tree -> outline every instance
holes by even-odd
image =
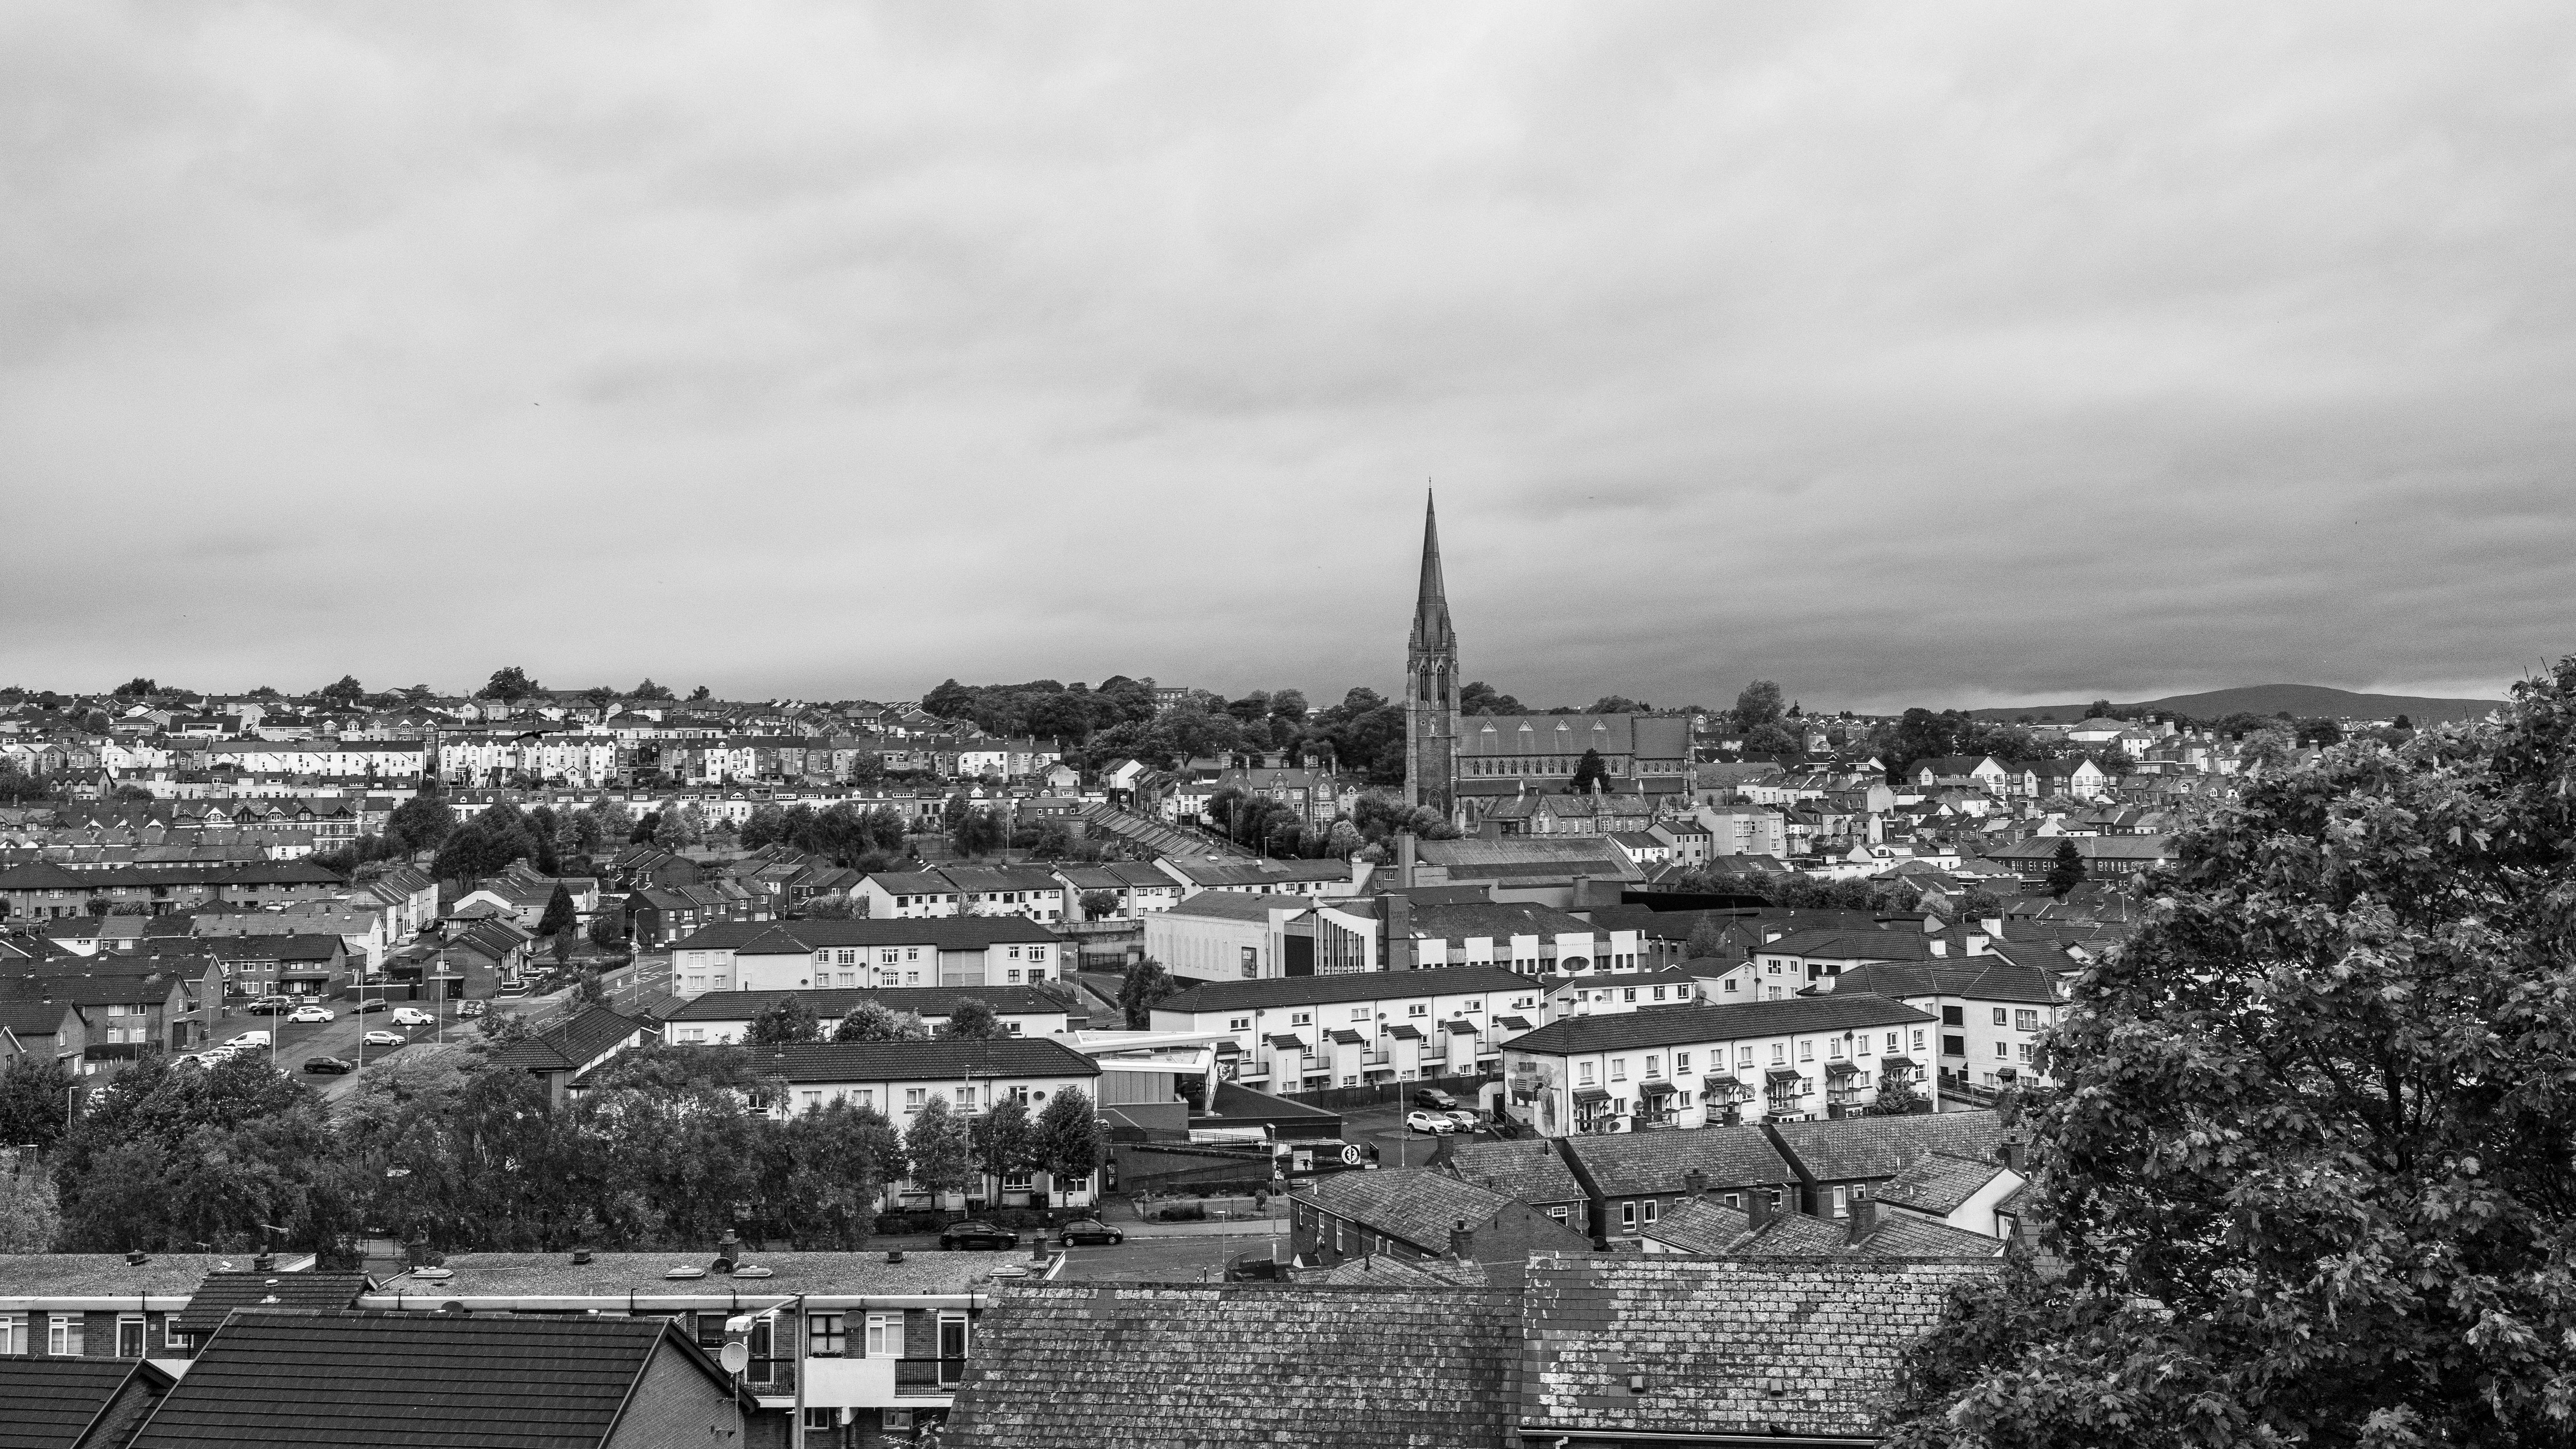
[[[664,812],[655,835],[655,843],[673,851],[689,846],[704,844],[706,829],[702,812],[695,802],[688,802],[675,811]]]
[[[14,1171],[0,1172],[0,1254],[30,1254],[50,1251],[61,1232],[61,1220],[58,1197],[49,1174],[30,1160],[18,1163]]]
[[[1861,1108],[1863,1116],[1902,1116],[1928,1111],[1929,1105],[1917,1082],[1909,1075],[1891,1081],[1882,1076],[1882,1084],[1870,1103]]]
[[[999,1185],[1001,1179],[1033,1167],[1033,1133],[1027,1107],[1017,1099],[1005,1097],[971,1119],[970,1134],[979,1167]]]
[[[1728,953],[1728,935],[1715,915],[1703,912],[1688,934],[1685,945],[1685,957],[1689,960],[1723,959]]]
[[[2051,865],[2045,877],[2045,883],[2051,895],[2061,899],[2085,880],[2085,866],[2081,855],[2072,840],[2062,840],[2053,855]]]
[[[47,1151],[63,1136],[66,1126],[68,1093],[75,1082],[68,1071],[51,1058],[19,1052],[0,1065],[0,1145],[17,1146],[32,1144]]]
[[[1050,1176],[1052,1191],[1060,1194],[1069,1188],[1081,1186],[1096,1172],[1105,1157],[1099,1125],[1089,1098],[1078,1087],[1059,1088],[1038,1115],[1032,1130],[1031,1154],[1034,1167]]]
[[[700,685],[695,688],[688,697],[689,702],[702,702],[708,700],[712,694],[708,686]]]
[[[748,814],[740,830],[740,845],[747,850],[757,850],[782,838],[788,810],[772,801],[756,804]]]
[[[1460,712],[1464,715],[1518,715],[1525,712],[1520,702],[1514,697],[1497,692],[1488,684],[1482,681],[1472,681],[1461,687],[1459,698]]]
[[[933,1093],[916,1114],[905,1135],[905,1150],[910,1163],[910,1177],[916,1187],[937,1196],[966,1191],[973,1181],[974,1146],[965,1123],[951,1112],[946,1097]]]
[[[1178,993],[1181,988],[1158,959],[1147,956],[1127,968],[1119,993],[1119,1001],[1129,1030],[1145,1030],[1151,1027],[1151,1012],[1155,1004]]]
[[[577,979],[574,988],[575,999],[585,1005],[609,1005],[609,991],[600,972],[593,970],[584,970]]]
[[[617,691],[612,687],[601,685],[582,691],[581,697],[596,709],[604,709],[618,698]]]
[[[602,798],[580,813],[594,820],[601,843],[613,843],[626,840],[633,834],[635,823],[631,812],[625,803]]]
[[[648,676],[630,691],[630,697],[640,701],[669,701],[675,698],[674,692],[667,687],[657,684]]]
[[[2003,917],[2006,908],[2002,898],[1980,886],[1966,891],[1961,899],[1959,913],[1962,919],[1979,921]]]
[[[137,676],[113,690],[114,697],[139,699],[149,697],[160,692],[159,687],[152,678]]]
[[[1099,920],[1115,915],[1121,907],[1122,901],[1118,892],[1105,889],[1084,891],[1079,897],[1079,904],[1085,920]]]
[[[931,1038],[930,1030],[917,1014],[896,1011],[880,1002],[863,1001],[840,1021],[832,1036],[833,1041],[842,1043],[923,1040]]]
[[[538,936],[568,935],[577,925],[577,909],[567,887],[558,882],[552,893],[536,927]]]
[[[625,948],[627,928],[626,914],[622,903],[611,902],[594,915],[588,930],[590,941],[602,951],[614,952]]]
[[[938,1029],[937,1037],[950,1040],[983,1041],[1003,1039],[1009,1035],[1007,1028],[998,1018],[990,1005],[978,998],[962,998],[953,1007],[947,1021]]]
[[[1568,794],[1587,793],[1596,787],[1606,787],[1609,781],[1606,764],[1597,748],[1587,748],[1581,757],[1574,773],[1567,783]]]
[[[2566,1444],[2566,1385],[2576,1378],[2576,1286],[2562,1270],[2576,1231],[2568,1164],[2576,1101],[2576,971],[2566,954],[2568,887],[2576,862],[2576,658],[2516,687],[2502,724],[2336,747],[2315,767],[2254,780],[2233,810],[2178,840],[2179,860],[2155,880],[2159,911],[2128,945],[2085,972],[2040,1061],[2061,1086],[2033,1114],[2037,1220],[2053,1223],[2062,1279],[2023,1273],[1957,1299],[1939,1330],[1908,1354],[1890,1444],[2110,1446]]]
[[[456,814],[433,783],[389,813],[382,835],[387,845],[405,856],[439,849],[457,828]]]
[[[2414,727],[2409,716],[2402,712],[2395,717],[2392,728],[2403,731],[2412,731]]]
[[[324,687],[317,693],[322,702],[345,709],[355,708],[364,702],[366,695],[364,688],[353,675],[344,674],[336,683]]]
[[[754,1016],[747,1026],[747,1040],[753,1045],[775,1045],[820,1041],[821,1031],[816,1015],[801,997],[791,994],[779,998]]]
[[[533,681],[516,665],[495,670],[483,689],[477,691],[476,697],[494,699],[506,703],[513,703],[540,691],[542,687]]]
[[[1747,685],[1739,694],[1734,711],[1737,727],[1749,731],[1764,725],[1775,724],[1782,718],[1783,692],[1776,682],[1758,679]]]

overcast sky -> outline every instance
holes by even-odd
[[[0,27],[0,683],[98,689],[139,673],[201,688],[471,685],[509,663],[552,685],[707,684],[724,696],[908,697],[937,682],[1152,675],[1221,689],[1399,687],[1425,478],[1435,478],[1465,671],[1529,701],[1723,701],[1762,675],[1812,707],[2051,702],[2279,681],[2481,694],[2576,646],[2576,11],[2565,5],[1269,5],[230,5],[12,1]]]

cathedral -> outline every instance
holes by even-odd
[[[1587,751],[1599,753],[1607,772],[1609,794],[1637,797],[1640,808],[1688,794],[1689,721],[1680,715],[1613,714],[1480,715],[1462,719],[1458,645],[1445,594],[1434,503],[1427,498],[1419,586],[1407,657],[1405,798],[1409,805],[1431,808],[1463,830],[1472,831],[1491,813],[1508,833],[1518,833],[1499,818],[1529,807],[1533,793],[1564,793]]]

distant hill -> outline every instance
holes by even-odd
[[[2360,693],[2322,686],[2274,684],[2179,695],[2135,703],[2114,701],[2123,711],[2166,711],[2206,720],[2240,712],[2271,715],[2286,711],[2297,718],[2382,719],[2404,714],[2417,724],[2480,717],[2503,704],[2501,699],[2434,698]],[[1979,709],[1967,712],[1979,719],[2013,721],[2024,715],[2066,723],[2083,718],[2087,703],[2076,703]]]

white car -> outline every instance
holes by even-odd
[[[389,1019],[397,1025],[410,1027],[434,1024],[436,1018],[413,1007],[406,1006],[394,1009]]]
[[[408,1038],[399,1032],[378,1029],[367,1032],[361,1039],[366,1046],[386,1047],[399,1047],[407,1044]]]
[[[235,1049],[266,1048],[272,1044],[271,1032],[264,1030],[254,1030],[242,1033],[226,1042],[224,1046]]]
[[[1450,1135],[1456,1131],[1456,1124],[1446,1116],[1417,1109],[1406,1113],[1404,1121],[1409,1131],[1438,1135]]]
[[[335,1019],[335,1013],[328,1009],[319,1005],[307,1004],[296,1008],[288,1014],[285,1019],[288,1023],[326,1023]]]
[[[1458,1131],[1468,1133],[1476,1132],[1484,1125],[1479,1112],[1463,1109],[1458,1109],[1443,1113],[1455,1126]]]

